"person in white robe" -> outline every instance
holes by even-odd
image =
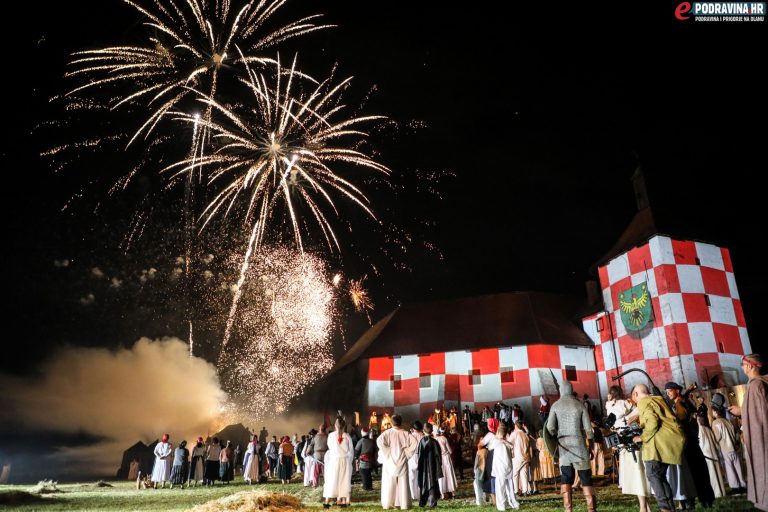
[[[442,427],[438,430],[439,434],[435,439],[438,443],[441,449],[442,461],[442,470],[443,476],[438,480],[441,494],[441,499],[451,498],[457,487],[457,483],[452,458],[452,450],[448,438],[444,435],[445,431]]]
[[[699,445],[706,460],[710,481],[715,497],[718,498],[726,495],[726,491],[721,467],[719,458],[718,445],[713,430],[709,427],[707,417],[700,415],[697,419],[699,424]]]
[[[188,481],[188,485],[196,485],[203,482],[204,478],[204,471],[206,452],[206,448],[203,442],[203,437],[198,437],[197,441],[191,452],[191,458]]]
[[[163,434],[161,442],[157,443],[154,449],[155,460],[151,477],[154,489],[159,482],[164,489],[166,481],[170,481],[170,475],[172,464],[172,454],[173,448],[169,441],[169,434]]]
[[[377,438],[378,460],[382,467],[381,502],[384,509],[392,508],[396,502],[402,510],[410,509],[411,501],[408,477],[408,460],[415,452],[418,446],[414,438],[408,432],[401,428],[402,418],[398,415],[392,415],[392,428],[385,431]]]
[[[245,481],[249,484],[258,483],[260,479],[259,468],[260,467],[259,454],[260,445],[258,439],[258,435],[254,435],[251,442],[247,446],[244,457],[243,468],[243,476]]]
[[[324,508],[329,508],[331,499],[335,497],[337,506],[345,507],[349,505],[351,492],[351,482],[353,469],[354,447],[350,435],[345,431],[346,427],[345,419],[338,417],[335,422],[335,430],[328,437],[328,449],[325,454],[324,462],[325,467],[323,491],[324,503]]]
[[[304,488],[313,485],[313,480],[315,460],[312,451],[312,442],[313,438],[316,433],[315,429],[310,430],[305,444],[302,451],[302,456],[304,460]]]
[[[413,456],[408,460],[409,484],[412,500],[420,500],[420,490],[418,480],[418,453],[414,452]],[[413,422],[412,427],[409,434],[414,438],[417,445],[420,442],[424,435],[422,431],[424,425],[418,420]]]
[[[492,477],[495,478],[495,486],[496,506],[498,511],[504,511],[508,506],[513,509],[519,508],[519,503],[516,498],[513,483],[514,470],[513,461],[513,456],[514,448],[512,444],[505,440],[506,428],[502,425],[498,427],[495,438],[488,443],[489,449],[493,451],[492,472]]]

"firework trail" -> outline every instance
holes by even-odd
[[[307,223],[301,216],[304,209],[320,230],[330,250],[341,248],[328,214],[340,215],[333,195],[338,194],[375,218],[362,191],[338,170],[338,166],[365,168],[387,177],[389,169],[353,147],[368,136],[359,126],[383,119],[379,116],[345,117],[340,95],[351,79],[335,83],[332,77],[318,84],[310,92],[297,91],[300,77],[296,70],[296,58],[290,70],[283,70],[278,59],[272,76],[256,72],[245,62],[248,79],[241,79],[252,95],[254,103],[242,113],[202,95],[199,100],[214,110],[210,120],[200,120],[179,112],[178,118],[184,121],[204,124],[218,144],[215,150],[199,158],[186,159],[164,169],[175,177],[187,174],[193,166],[207,167],[208,185],[218,190],[201,215],[202,222],[201,231],[214,218],[229,215],[240,202],[245,204],[243,216],[251,234],[241,267],[240,282],[244,282],[250,256],[262,246],[271,219],[280,211],[290,222],[295,244],[300,253],[305,250],[301,226]],[[236,293],[221,348],[226,349],[240,294]]]

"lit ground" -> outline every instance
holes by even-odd
[[[5,499],[11,491],[30,491],[32,486],[0,485],[0,509],[27,511],[37,510],[48,511],[68,510],[89,511],[136,511],[185,510],[201,503],[250,488],[284,492],[298,496],[307,507],[319,507],[322,490],[303,487],[299,482],[284,486],[272,483],[250,487],[242,483],[238,476],[238,482],[227,486],[201,487],[186,489],[136,490],[133,482],[110,482],[114,487],[99,488],[92,484],[64,484],[58,486],[62,493],[42,497],[33,502],[9,505]],[[606,512],[637,511],[636,497],[622,495],[615,485],[604,479],[598,485],[599,510]],[[562,511],[560,495],[556,494],[552,484],[543,487],[543,493],[533,497],[521,499],[521,510],[542,511]],[[438,508],[454,511],[476,511],[471,483],[465,479],[460,485],[457,499],[440,501]],[[379,502],[379,482],[374,482],[375,490],[365,493],[357,482],[353,486],[352,500],[354,509],[360,512],[381,510]],[[751,504],[742,496],[721,498],[712,510],[723,511],[753,510]],[[575,511],[582,512],[586,510],[581,494],[575,493]],[[482,508],[490,512],[495,509],[488,505]],[[330,510],[341,510],[336,506]]]

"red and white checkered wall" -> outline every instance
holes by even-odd
[[[612,375],[630,368],[646,370],[659,387],[671,379],[685,386],[695,382],[702,386],[718,374],[728,385],[745,381],[739,370],[741,356],[752,351],[728,249],[705,243],[675,240],[664,236],[656,236],[647,243],[617,257],[598,270],[606,311],[583,319],[583,328],[595,343],[595,356],[601,393],[605,396]],[[639,334],[625,330],[618,309],[618,294],[646,280],[652,300],[653,316],[650,325]],[[638,382],[646,382],[640,373],[633,373],[624,380],[625,391]]]
[[[401,414],[407,419],[427,418],[436,407],[466,406],[480,411],[485,405],[492,406],[497,402],[518,403],[528,416],[538,411],[540,394],[556,395],[552,373],[560,383],[566,374],[566,367],[571,367],[575,373],[574,391],[597,399],[597,375],[592,347],[570,347],[554,345],[532,345],[525,346],[373,358],[369,359],[369,367],[367,396],[369,409]]]

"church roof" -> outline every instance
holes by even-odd
[[[587,346],[594,345],[580,328],[576,320],[585,303],[583,298],[539,292],[516,292],[480,296],[420,304],[404,305],[390,313],[375,324],[353,345],[337,364],[334,370],[340,369],[356,360],[376,357],[535,344],[549,344]]]

